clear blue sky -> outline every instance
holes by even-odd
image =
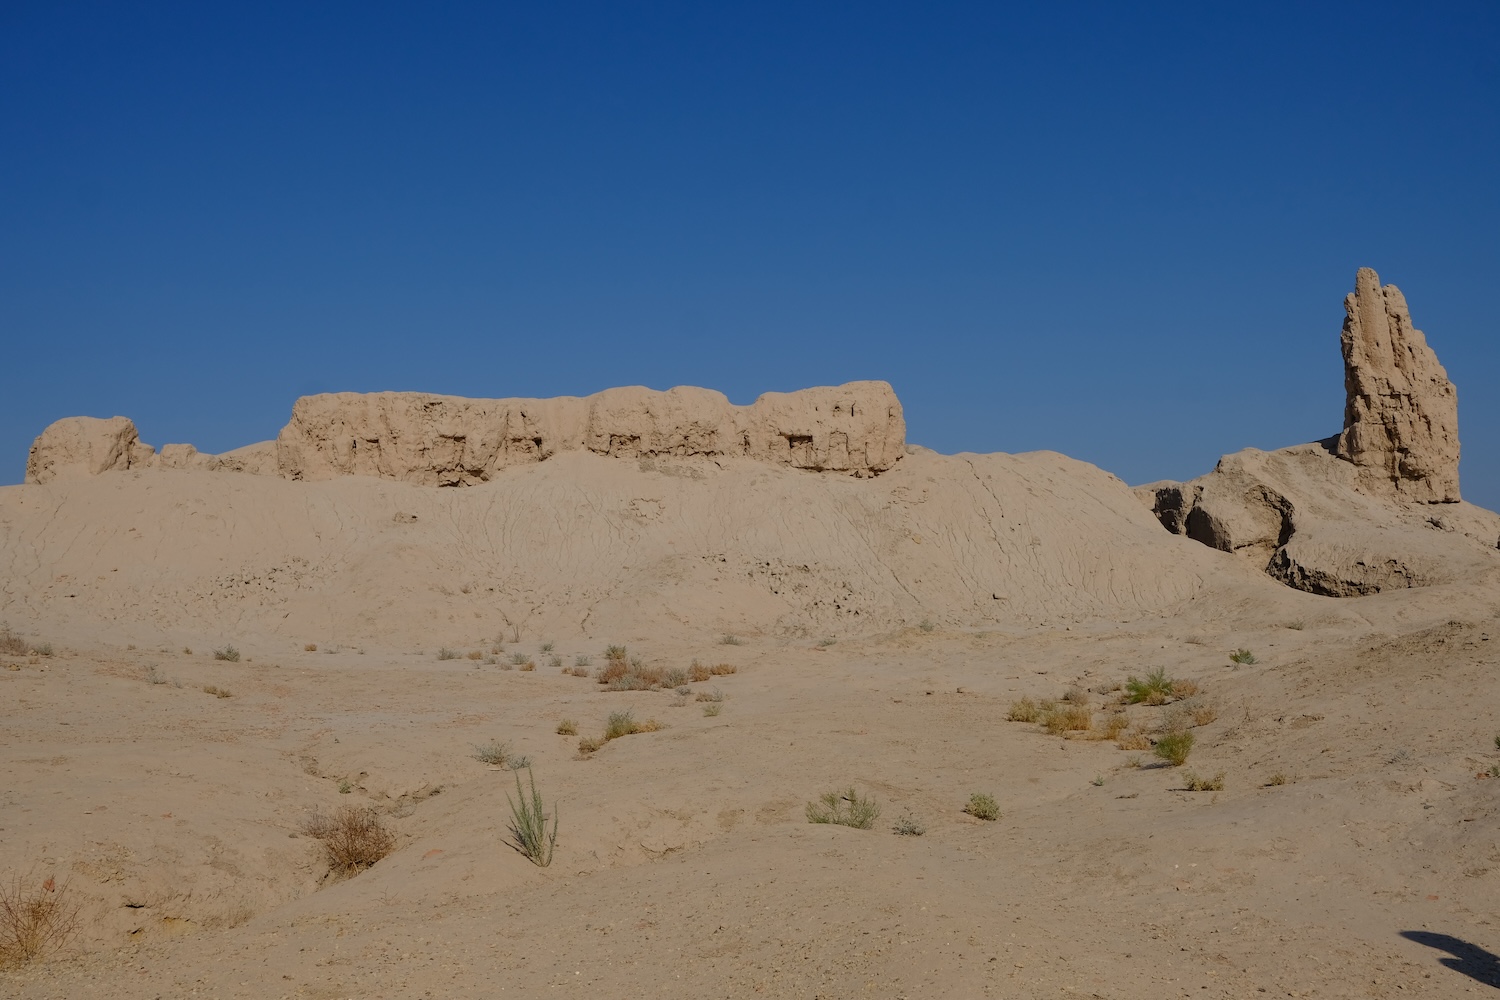
[[[52,420],[71,414],[130,415],[151,444],[186,441],[215,452],[275,436],[298,394],[403,389],[476,396],[584,394],[617,384],[711,386],[744,403],[761,392],[875,377],[893,382],[906,408],[910,440],[944,451],[1061,450],[1137,482],[1202,474],[1223,452],[1309,441],[1338,431],[1342,419],[1341,302],[1362,264],[1400,286],[1460,391],[1466,498],[1500,508],[1500,38],[1500,4],[496,3],[0,4],[0,482],[20,481],[30,440]]]

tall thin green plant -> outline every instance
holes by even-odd
[[[554,802],[550,834],[542,797],[536,787],[533,771],[528,766],[529,794],[522,788],[518,770],[515,775],[518,801],[507,798],[512,810],[511,832],[516,849],[540,868],[551,864],[558,832],[558,811]]]

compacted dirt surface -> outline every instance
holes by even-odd
[[[0,995],[19,997],[484,997],[503,995],[898,997],[1453,996],[1495,988],[1497,841],[1500,705],[1493,679],[1500,619],[1472,594],[1404,593],[1322,605],[1337,614],[1269,622],[1250,609],[1049,628],[912,627],[838,641],[746,636],[631,641],[626,649],[646,670],[727,664],[736,669],[675,689],[620,691],[563,670],[597,674],[608,643],[563,634],[439,650],[325,646],[318,637],[240,645],[235,663],[176,644],[112,644],[105,629],[14,635],[52,653],[0,656],[0,866],[38,879],[49,875],[78,909],[79,932],[60,954],[0,974]],[[348,804],[372,807],[396,838],[389,856],[352,877],[334,874],[306,819]],[[551,867],[534,866],[509,843],[518,772],[474,758],[491,741],[526,759],[559,833]],[[1055,700],[1070,692],[1097,730],[1049,735],[1040,723],[1007,721],[1017,699]],[[851,789],[881,808],[871,830],[808,823],[806,804]],[[1122,705],[1121,683],[1159,667],[1188,694],[1165,705]],[[581,754],[578,744],[623,710],[661,725]],[[1195,734],[1187,763],[1168,766],[1148,746],[1174,727]],[[986,822],[963,811],[974,792],[994,796],[1000,817]],[[1121,709],[1131,725],[1114,740],[1092,738]],[[1139,732],[1144,749],[1117,748]]]

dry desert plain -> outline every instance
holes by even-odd
[[[1459,501],[1453,388],[1391,289],[1363,270],[1343,328],[1348,391],[1344,432],[1318,445],[1230,456],[1201,480],[1132,489],[1108,473],[1053,453],[943,456],[905,443],[900,405],[883,382],[810,390],[736,407],[703,390],[616,390],[583,400],[466,400],[399,393],[302,399],[277,441],[221,456],[141,445],[129,420],[64,420],[37,439],[25,484],[0,489],[0,866],[9,900],[54,902],[77,922],[61,946],[0,972],[0,995],[12,997],[977,997],[1058,998],[1462,996],[1500,986],[1495,888],[1500,876],[1499,516]],[[352,807],[391,833],[390,852],[371,866],[337,871],[312,819]],[[512,800],[529,774],[558,833],[551,865],[536,865],[514,847]],[[881,810],[869,829],[808,822],[808,804],[849,793]],[[624,711],[643,729],[588,747]],[[1180,766],[1158,754],[1188,733],[1193,745]],[[965,811],[976,793],[994,798],[996,819]]]

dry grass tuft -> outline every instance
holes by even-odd
[[[483,650],[472,650],[467,653],[467,659],[475,661],[483,660],[485,655]]]
[[[528,658],[524,663],[517,665],[517,669],[524,672],[534,672],[536,669],[536,663]]]
[[[1224,787],[1224,772],[1218,772],[1213,778],[1202,778],[1191,772],[1184,772],[1184,787],[1190,791],[1222,791]]]
[[[1148,750],[1152,748],[1152,743],[1147,731],[1140,729],[1126,732],[1119,737],[1116,745],[1119,750]]]
[[[1041,712],[1035,701],[1028,697],[1012,701],[1007,717],[1008,721],[1027,723],[1034,723],[1040,720]]]
[[[1180,699],[1188,698],[1198,694],[1200,690],[1199,686],[1196,682],[1189,680],[1174,680],[1171,684],[1171,694],[1173,698]]]
[[[316,652],[318,649],[318,645],[315,643],[308,643],[304,645],[304,651],[311,652]]]
[[[1185,703],[1184,707],[1195,726],[1204,726],[1213,722],[1219,717],[1219,708],[1215,702],[1208,700],[1196,700]]]
[[[1090,702],[1090,696],[1089,692],[1079,686],[1075,685],[1068,688],[1061,697],[1061,701],[1071,704],[1081,706],[1087,706]]]
[[[231,644],[219,649],[213,650],[213,658],[217,660],[231,662],[238,662],[241,657],[240,652]]]
[[[696,659],[693,660],[688,669],[688,673],[690,682],[700,682],[707,681],[712,675],[710,669]]]
[[[212,685],[205,685],[202,689],[204,693],[209,694],[221,699],[226,699],[232,697],[232,693],[229,690]]]
[[[0,883],[0,968],[19,965],[35,960],[66,945],[76,932],[78,924],[78,904],[70,899],[68,882],[59,883],[50,876],[38,882],[33,874],[13,875],[9,881]]]
[[[26,655],[30,650],[29,644],[19,636],[10,631],[9,627],[0,627],[0,654],[4,654],[20,656]]]
[[[560,735],[572,736],[577,734],[577,727],[574,720],[565,718],[559,722],[556,729],[556,733]]]
[[[1289,777],[1283,772],[1278,772],[1270,776],[1266,784],[1267,787],[1276,787],[1285,785],[1289,783]]]
[[[1088,733],[1087,738],[1092,740],[1107,741],[1118,739],[1130,724],[1129,716],[1123,712],[1112,712],[1104,717],[1101,723],[1097,725]]]
[[[709,668],[710,675],[718,676],[734,674],[738,671],[736,666],[726,663],[719,663]]]
[[[578,752],[582,755],[586,755],[594,753],[603,746],[605,741],[603,739],[594,737],[584,737],[579,740],[578,747]]]
[[[1059,705],[1046,712],[1040,720],[1043,727],[1049,734],[1060,735],[1071,732],[1086,732],[1092,729],[1092,714],[1088,708],[1077,705]]]
[[[337,876],[350,876],[372,866],[391,853],[396,843],[395,834],[384,824],[376,810],[370,807],[348,805],[340,807],[331,814],[316,812],[303,823],[302,832],[323,842],[329,866]]]

